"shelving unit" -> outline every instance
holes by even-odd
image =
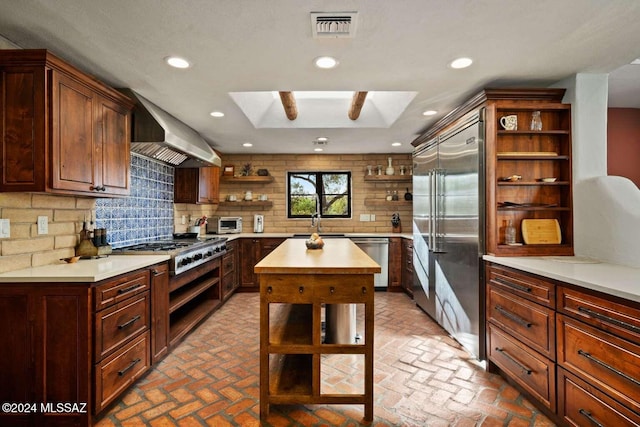
[[[400,200],[392,201],[388,201],[384,199],[380,199],[366,198],[364,202],[365,207],[366,206],[388,207],[401,206],[412,206],[412,201]]]
[[[169,346],[173,347],[197,325],[221,305],[221,259],[218,258],[186,272],[178,276],[173,276],[170,281],[169,288]]]
[[[559,89],[539,90],[489,90],[485,92],[486,156],[487,252],[499,256],[554,255],[573,255],[572,183],[571,166],[571,105],[560,103],[565,90]],[[560,225],[562,240],[561,244],[509,245],[504,244],[505,236],[504,230],[508,221],[512,219],[517,231],[516,242],[523,243],[521,225],[522,219],[556,219]],[[518,130],[503,130],[500,124],[500,118],[509,115],[517,116]],[[543,125],[542,130],[528,130],[534,110],[540,112]],[[521,175],[521,179],[513,182],[501,180],[514,175]],[[556,178],[556,182],[541,182],[541,178]]]

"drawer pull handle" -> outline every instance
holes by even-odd
[[[526,328],[530,328],[533,324],[525,319],[515,314],[508,311],[501,306],[500,305],[496,305],[495,307],[496,311],[500,312],[501,314],[510,319],[521,325],[525,326]]]
[[[267,288],[267,293],[271,294],[272,292],[272,288],[273,287],[269,286]]]
[[[599,422],[592,416],[590,412],[586,410],[581,408],[580,410],[579,408],[579,413],[585,417],[592,423],[598,427],[604,427],[604,425]]]
[[[141,315],[137,315],[128,321],[122,324],[118,325],[118,329],[123,329],[129,326],[134,323],[141,318]]]
[[[366,287],[363,286],[362,289],[362,293],[365,294],[367,293],[367,291]]]
[[[336,289],[332,286],[331,288],[330,286],[330,293],[333,294],[334,294],[335,290]]]
[[[134,285],[127,288],[122,289],[118,289],[117,293],[119,294],[123,294],[137,289],[143,287],[144,287],[144,285],[136,284],[138,285]]]
[[[137,358],[131,362],[128,366],[118,372],[119,377],[120,376],[123,376],[126,372],[133,368],[137,363],[141,362],[141,358]]]
[[[301,295],[304,291],[304,288],[305,287],[301,286],[299,288],[299,292]]]
[[[597,312],[585,307],[579,306],[578,311],[582,312],[590,316],[621,327],[636,332],[640,332],[640,327],[605,315]]]
[[[503,349],[496,347],[495,350],[501,353],[508,359],[520,368],[526,375],[530,375],[533,371],[529,368],[521,363]]]
[[[634,378],[612,366],[596,358],[589,353],[584,351],[581,349],[577,351],[578,354],[599,365],[613,372],[631,382],[639,386],[640,386],[640,381]]]
[[[514,289],[529,293],[533,290],[529,287],[523,286],[498,278],[491,279],[498,283]]]

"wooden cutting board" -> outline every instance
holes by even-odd
[[[557,219],[524,219],[521,223],[522,233],[523,239],[525,244],[560,244],[562,239],[560,227]]]

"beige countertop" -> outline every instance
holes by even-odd
[[[27,283],[40,282],[44,283],[73,282],[96,282],[129,272],[168,260],[170,255],[109,255],[108,257],[93,259],[80,259],[77,263],[67,264],[62,261],[58,264],[54,264],[18,270],[0,274],[0,283]]]
[[[482,259],[501,265],[514,268],[541,276],[627,299],[633,301],[640,302],[640,269],[636,268],[602,262],[584,257],[561,257],[557,256],[547,257],[498,257],[486,255]]]
[[[240,238],[293,238],[294,233],[268,233],[249,233],[227,234],[216,235],[214,234],[208,234],[205,236],[214,236],[225,237],[229,240],[234,240]],[[413,239],[413,235],[410,233],[354,233],[348,232],[343,234],[348,238],[365,237],[398,237],[408,239]],[[303,232],[295,233],[296,234],[303,234]],[[310,236],[312,232],[308,232],[309,236]],[[330,232],[327,234],[335,234]],[[321,236],[324,233],[320,233]]]
[[[381,272],[381,267],[348,238],[334,238],[324,240],[325,244],[323,249],[306,249],[305,239],[288,239],[255,265],[254,272],[260,274],[372,274]]]

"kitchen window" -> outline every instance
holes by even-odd
[[[345,171],[302,171],[300,172],[287,172],[287,202],[288,218],[309,218],[316,213],[317,203],[322,218],[351,218],[351,172]]]

